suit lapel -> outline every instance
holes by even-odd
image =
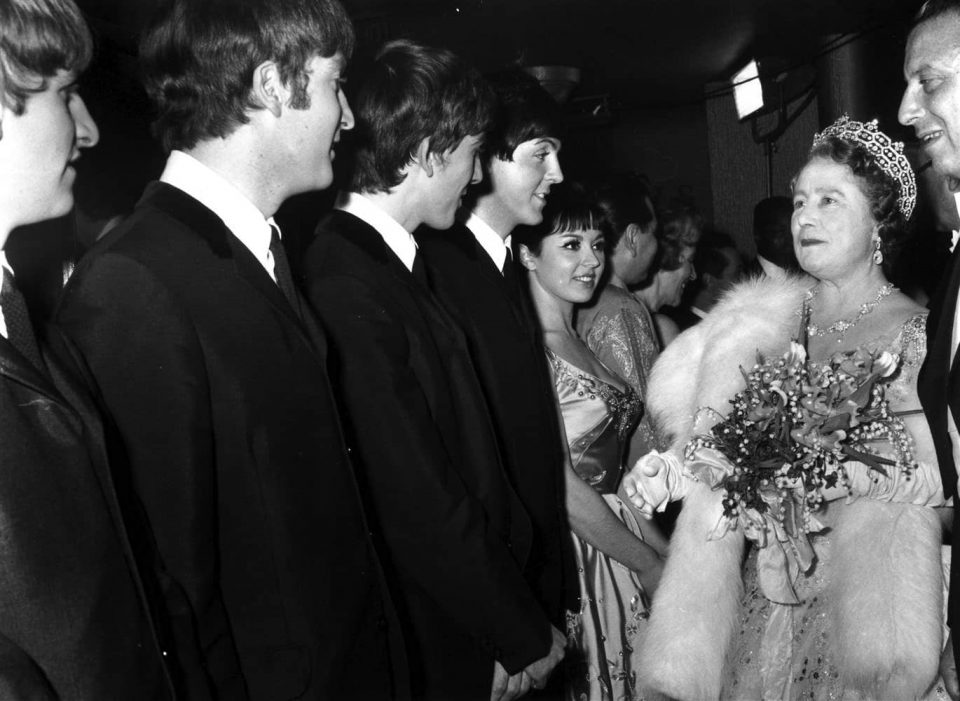
[[[164,183],[157,182],[149,185],[142,199],[173,215],[207,242],[214,254],[233,267],[238,277],[255,290],[272,307],[289,321],[320,360],[324,362],[325,346],[322,334],[312,319],[302,322],[283,293],[261,264],[241,241],[234,236],[219,217],[199,202],[180,190]],[[307,318],[310,308],[297,290],[301,305]]]
[[[32,390],[37,392],[58,403],[65,405],[65,401],[50,379],[43,374],[14,347],[5,337],[0,336],[0,374]]]
[[[510,288],[501,272],[470,230],[464,225],[456,235],[463,238],[461,244],[464,248],[468,257],[482,276],[487,280],[488,286],[495,291],[507,306],[516,323],[522,327],[526,327],[521,302]],[[511,265],[509,259],[506,264]]]

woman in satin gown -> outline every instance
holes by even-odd
[[[566,473],[567,504],[580,580],[580,610],[568,616],[567,697],[579,701],[619,701],[636,699],[635,651],[647,611],[647,599],[656,587],[661,567],[660,556],[643,541],[634,515],[615,495],[623,472],[624,451],[630,434],[640,416],[643,405],[629,385],[606,368],[577,336],[573,327],[574,305],[591,299],[604,268],[604,232],[608,224],[594,202],[577,190],[565,187],[553,193],[544,225],[517,236],[520,260],[528,274],[530,294],[543,332],[547,358],[553,376],[569,451]]]

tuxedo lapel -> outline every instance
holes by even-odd
[[[948,412],[952,412],[956,423],[960,426],[960,364],[953,363],[952,340],[953,322],[957,306],[957,298],[960,293],[960,256],[955,252],[952,259],[950,273],[944,279],[933,299],[927,325],[927,354],[918,378],[918,393],[934,438],[941,470],[941,475],[946,494],[955,493],[956,477],[956,468],[953,461],[952,446],[948,433]]]

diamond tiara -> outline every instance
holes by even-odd
[[[829,137],[836,137],[860,144],[874,157],[879,167],[892,179],[899,184],[898,207],[905,219],[909,219],[915,207],[917,189],[913,170],[904,154],[904,146],[902,142],[894,142],[878,128],[878,121],[874,119],[865,123],[852,120],[845,114],[832,124],[814,136],[813,147],[817,146]]]

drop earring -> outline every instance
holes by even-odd
[[[883,255],[881,249],[881,240],[879,235],[874,234],[874,241],[875,247],[872,258],[875,265],[881,265],[883,261]]]

